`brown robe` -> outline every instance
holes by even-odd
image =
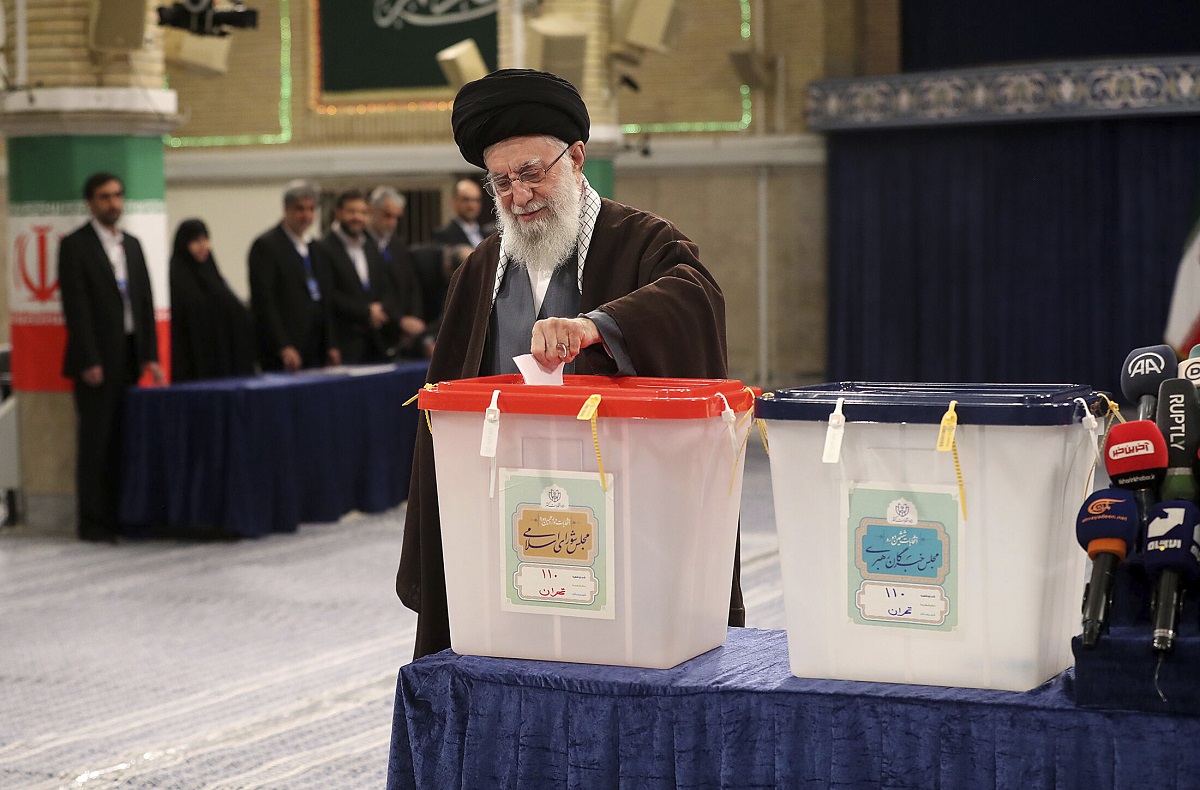
[[[642,376],[681,378],[727,378],[727,356],[724,298],[717,284],[700,262],[698,247],[664,219],[602,198],[584,269],[580,313],[600,309],[611,316],[620,328],[635,370]],[[414,658],[451,647],[432,438],[423,418],[419,425],[400,564],[397,577],[397,593],[404,605],[419,613]],[[447,295],[444,317],[428,373],[429,383],[478,376],[485,347],[500,247],[499,235],[488,237],[454,274]],[[599,344],[584,350],[574,363],[577,374],[611,375],[616,365]],[[740,586],[739,561],[736,557],[729,624],[744,625],[744,610]]]

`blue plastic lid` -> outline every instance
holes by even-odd
[[[1082,398],[1089,406],[1100,397],[1090,386],[1070,384],[985,384],[839,382],[764,393],[755,403],[755,417],[771,420],[827,421],[839,398],[844,398],[842,412],[847,422],[939,424],[951,400],[957,401],[955,409],[959,424],[1033,426],[1069,425],[1082,419],[1083,411],[1077,400]]]

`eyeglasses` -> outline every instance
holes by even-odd
[[[517,174],[514,180],[504,176],[497,176],[489,175],[485,180],[485,187],[490,195],[494,198],[506,196],[512,192],[513,180],[519,181],[529,187],[535,186],[543,182],[549,170],[570,150],[570,145],[548,165],[544,167],[534,166],[526,168]]]

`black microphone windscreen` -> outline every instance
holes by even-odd
[[[1144,396],[1156,396],[1162,381],[1177,376],[1178,362],[1175,352],[1168,344],[1137,348],[1129,353],[1122,368],[1121,379],[1122,393],[1129,402],[1135,403]]]
[[[1190,471],[1196,460],[1197,450],[1200,446],[1200,399],[1192,382],[1181,378],[1171,378],[1162,382],[1158,391],[1156,422],[1167,444],[1168,468],[1185,468]]]

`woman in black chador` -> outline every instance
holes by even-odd
[[[232,291],[220,274],[212,255],[208,229],[200,219],[185,219],[179,226],[175,235],[169,273],[172,317],[171,324],[171,366],[173,382],[247,375],[254,373],[255,351],[251,313]]]

